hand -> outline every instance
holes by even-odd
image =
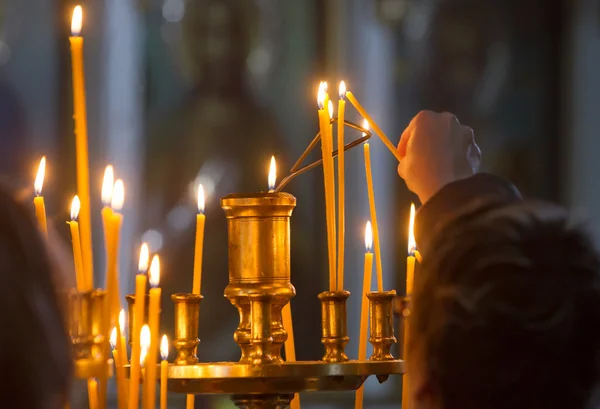
[[[475,174],[479,169],[481,158],[481,152],[474,139],[473,131],[470,127],[461,125],[455,116],[449,113],[437,113],[429,111],[421,111],[412,120],[402,135],[398,146],[398,150],[402,159],[398,167],[398,173],[405,181],[409,189],[417,195],[422,203],[427,202],[436,192],[449,183]]]

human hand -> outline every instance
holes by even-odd
[[[398,166],[398,174],[405,180],[407,187],[419,197],[420,201],[424,203],[443,187],[452,182],[475,174],[479,169],[481,158],[481,152],[474,139],[474,134],[472,128],[460,124],[454,115],[446,112],[442,113],[437,113],[430,111],[421,111],[412,120],[401,136],[398,148],[402,160]]]

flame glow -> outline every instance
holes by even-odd
[[[138,270],[140,273],[144,273],[148,270],[149,260],[149,248],[147,243],[142,243],[140,250],[140,254],[138,266]]]
[[[416,248],[416,243],[414,235],[414,229],[415,211],[415,207],[414,203],[411,203],[410,214],[409,224],[408,241],[408,251],[409,255],[414,255]]]
[[[73,221],[75,221],[79,215],[80,207],[81,206],[79,196],[75,195],[72,201],[70,214],[72,222]]]
[[[268,183],[269,191],[271,191],[275,189],[277,173],[276,170],[276,162],[274,156],[271,157],[269,172],[268,175]]]
[[[147,324],[144,324],[141,329],[140,334],[140,347],[142,348],[146,348],[146,349],[150,348],[151,342],[151,335],[149,327]]]
[[[112,349],[115,349],[117,344],[117,328],[115,327],[113,327],[112,332],[111,330],[109,341]]]
[[[114,170],[112,165],[108,165],[105,169],[102,186],[101,194],[101,198],[103,205],[107,207],[111,205],[112,198],[113,194],[114,176]]]
[[[78,36],[81,34],[82,26],[82,7],[78,4],[74,9],[73,11],[71,25],[71,31],[73,36]]]
[[[319,109],[323,109],[324,107],[325,96],[326,92],[326,88],[327,86],[325,82],[320,82],[317,97],[317,101]]]
[[[141,347],[140,354],[140,363],[141,367],[144,367],[145,365],[146,358],[148,354],[148,348],[144,347]]]
[[[204,188],[202,184],[199,184],[198,189],[197,204],[199,213],[203,214],[205,209],[205,197]]]
[[[333,104],[331,100],[329,100],[328,102],[328,106],[329,116],[331,120],[333,117]]]
[[[346,85],[344,81],[341,81],[339,85],[339,95],[340,99],[345,99],[347,90],[346,89]]]
[[[371,129],[370,128],[369,122],[365,119],[363,119],[363,129],[367,130]],[[362,136],[366,136],[366,133],[364,132],[363,131]]]
[[[158,255],[154,255],[151,262],[148,275],[149,275],[149,283],[151,287],[156,287],[159,285],[160,279],[160,262],[159,257]]]
[[[372,250],[373,242],[373,238],[371,222],[367,221],[365,229],[365,248],[367,253],[370,253]]]
[[[167,335],[163,335],[161,341],[160,348],[160,352],[162,360],[166,360],[168,359],[169,351],[169,344],[168,340]]]
[[[124,204],[125,196],[123,180],[119,179],[115,182],[112,195],[111,206],[114,211],[118,211],[122,210]]]
[[[38,169],[34,184],[34,191],[36,196],[40,196],[42,192],[42,190],[45,174],[46,161],[46,157],[45,156],[41,158]]]
[[[121,309],[119,315],[118,319],[119,327],[121,333],[121,337],[125,335],[125,313],[124,309]]]

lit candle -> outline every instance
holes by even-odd
[[[274,156],[271,157],[271,158],[268,176],[268,184],[269,192],[273,192],[275,188],[276,184],[277,175],[276,166],[276,161]]]
[[[151,287],[149,294],[149,308],[148,319],[151,337],[149,352],[148,362],[144,384],[144,397],[143,408],[150,409],[155,408],[155,400],[157,373],[157,361],[159,341],[159,324],[161,308],[161,288],[159,287],[160,275],[160,262],[157,254],[152,259],[149,270],[149,283]]]
[[[126,397],[125,370],[124,366],[121,363],[122,360],[120,356],[120,352],[118,348],[118,333],[117,327],[113,327],[113,330],[111,331],[110,340],[115,366],[116,378],[118,406],[119,409],[126,409],[127,402]]]
[[[111,207],[114,185],[114,170],[112,165],[108,165],[105,169],[102,186],[101,194],[101,198],[103,206],[101,213],[103,223],[105,248],[108,257],[109,248],[112,248],[111,242],[112,238],[110,237],[112,233],[111,226],[111,221],[113,212]]]
[[[147,280],[145,273],[148,266],[149,253],[147,244],[143,242],[140,252],[140,258],[138,266],[140,273],[136,275],[135,298],[133,321],[133,333],[130,334],[131,338],[132,351],[130,375],[129,409],[138,409],[139,397],[140,371],[140,356],[141,352],[140,337],[140,332],[144,321],[145,303],[146,284]]]
[[[406,295],[409,296],[412,294],[414,283],[415,256],[416,246],[414,235],[415,204],[411,202],[409,223],[408,242],[407,272],[406,275]]]
[[[402,158],[394,145],[390,141],[377,124],[373,120],[371,117],[356,99],[352,93],[349,90],[346,94],[347,99],[351,103],[364,119],[368,122],[384,144],[396,158],[400,162]]]
[[[82,28],[82,6],[75,6],[73,13],[71,27],[72,34],[69,38],[71,48],[72,64],[73,97],[76,143],[77,192],[81,202],[80,218],[82,253],[84,271],[92,277],[93,284],[93,266],[91,228],[88,151],[87,122],[83,55],[83,39],[80,35]]]
[[[160,351],[162,360],[161,361],[161,367],[160,390],[160,409],[167,409],[167,391],[168,369],[168,365],[169,345],[167,336],[163,335],[161,342]]]
[[[80,208],[80,201],[77,195],[75,195],[72,201],[71,208],[71,221],[67,222],[69,226],[72,240],[72,245],[77,287],[78,291],[83,291],[87,288],[83,266],[81,250],[79,227],[77,220]]]
[[[196,219],[196,227],[195,250],[194,260],[193,281],[193,287],[192,292],[195,294],[200,294],[201,290],[202,265],[203,255],[203,247],[205,223],[205,217],[204,213],[205,205],[205,198],[203,185],[201,183],[198,187],[198,199],[197,197],[198,213]]]
[[[89,409],[98,409],[99,407],[98,384],[97,380],[95,378],[93,379],[88,380],[88,391]]]
[[[375,258],[377,281],[377,288],[379,292],[383,291],[382,267],[378,226],[376,214],[375,198],[373,186],[371,165],[370,148],[369,143],[364,143],[364,153],[366,176],[371,219],[373,232],[373,237],[375,254]],[[365,120],[364,128],[368,129],[368,124]]]
[[[46,239],[48,235],[46,215],[44,199],[41,195],[45,174],[45,170],[46,158],[42,156],[40,162],[34,184],[34,193],[35,191],[34,204],[36,217],[38,221],[39,227]]]
[[[151,332],[148,325],[144,324],[140,331],[140,346],[141,350],[140,357],[140,363],[141,367],[146,367],[146,363],[148,356],[149,350],[151,346],[152,341]]]
[[[365,230],[365,248],[366,250],[364,263],[363,286],[361,297],[360,330],[358,356],[358,360],[366,360],[367,348],[368,323],[369,311],[369,303],[366,294],[371,291],[373,257],[372,250],[373,240],[371,223],[367,222]],[[361,409],[363,405],[364,389],[364,385],[360,385],[362,386],[357,390],[355,400],[355,409]]]
[[[121,365],[127,365],[128,361],[126,342],[126,333],[125,312],[122,308],[119,313],[118,322],[118,343],[117,348],[120,352]]]
[[[331,202],[331,191],[333,188],[330,183],[332,179],[330,172],[331,170],[328,158],[331,158],[328,147],[329,136],[329,116],[325,108],[328,110],[328,97],[326,91],[327,83],[321,82],[319,88],[317,99],[319,110],[318,110],[320,130],[323,162],[323,168],[325,195],[326,219],[326,224],[328,251],[329,277],[329,291],[335,291],[336,287],[335,256],[335,246],[333,241],[334,231],[332,221],[332,214],[330,210],[333,205]]]
[[[341,81],[339,85],[338,119],[337,126],[338,158],[338,244],[337,287],[338,291],[344,291],[344,268],[345,246],[345,156],[344,147],[345,143],[344,132],[345,110],[345,103],[346,86],[344,81]]]
[[[109,233],[106,235],[107,267],[107,274],[106,285],[110,311],[110,325],[116,324],[119,312],[121,308],[120,301],[120,294],[118,274],[118,251],[120,235],[120,231],[123,219],[121,212],[124,204],[125,196],[124,185],[122,180],[118,179],[114,184],[111,200],[112,212],[106,212],[110,217],[108,224],[108,228],[105,227],[105,231]]]

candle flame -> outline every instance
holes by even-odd
[[[149,260],[149,248],[147,243],[142,243],[140,250],[140,255],[139,257],[138,270],[141,274],[142,273],[146,272],[148,270]]]
[[[198,191],[198,195],[197,199],[198,209],[199,213],[204,214],[205,206],[205,197],[204,188],[202,184],[199,184]]]
[[[275,189],[276,181],[276,162],[274,156],[271,157],[269,172],[268,175],[268,183],[269,191],[273,191]]]
[[[140,334],[140,347],[148,349],[150,347],[151,343],[151,333],[148,325],[144,324],[141,329]]]
[[[158,255],[154,255],[151,262],[149,270],[149,283],[151,287],[156,287],[159,285],[160,279],[160,262],[159,257]]]
[[[363,119],[363,129],[368,130],[370,129],[370,125],[368,121],[365,119]],[[362,136],[366,136],[366,132],[364,132],[363,131]]]
[[[34,184],[34,191],[36,196],[40,196],[42,192],[42,189],[45,176],[46,158],[45,156],[41,158],[38,169]]]
[[[112,194],[111,206],[114,211],[118,211],[122,210],[124,204],[125,196],[124,185],[122,180],[118,178],[115,182]]]
[[[369,253],[372,251],[373,242],[373,238],[371,222],[367,221],[365,229],[365,244],[366,252]]]
[[[113,328],[110,335],[109,341],[112,349],[115,349],[117,344],[117,329],[118,328],[114,327]]]
[[[104,206],[109,207],[111,204],[113,194],[114,180],[114,170],[112,165],[108,165],[105,169],[102,186],[101,195],[101,199]]]
[[[166,360],[168,359],[169,351],[169,344],[168,339],[166,334],[165,333],[162,337],[160,347],[160,352],[162,360]]]
[[[71,208],[70,217],[71,215],[71,220],[74,221],[76,220],[79,214],[80,210],[80,205],[81,207],[79,196],[75,195],[72,201]]]
[[[328,106],[329,116],[331,120],[333,117],[333,104],[331,100],[329,100],[328,102]]]
[[[144,347],[142,347],[140,351],[140,363],[141,367],[144,367],[145,365],[146,358],[148,354],[148,348]]]
[[[73,10],[71,26],[71,31],[73,36],[78,36],[81,34],[82,26],[82,8],[79,4]]]
[[[124,309],[121,309],[119,315],[118,320],[120,332],[121,332],[121,336],[124,336],[125,332],[125,313]]]
[[[416,247],[416,243],[414,235],[414,229],[415,211],[415,207],[414,203],[411,203],[410,214],[409,224],[408,241],[408,251],[409,255],[414,255],[415,253]]]
[[[347,90],[346,87],[346,85],[344,81],[341,81],[339,85],[339,95],[340,99],[345,99]]]
[[[320,82],[317,97],[317,101],[319,109],[323,109],[324,108],[324,104],[326,91],[327,85],[325,82]]]

